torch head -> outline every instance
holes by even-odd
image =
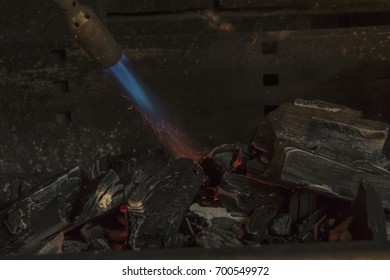
[[[77,0],[54,0],[60,7],[65,14],[70,15],[76,15],[79,11],[79,4]]]
[[[118,63],[123,54],[121,49],[104,25],[93,11],[93,10],[83,5],[79,4],[77,0],[55,0],[64,13],[67,20],[68,28],[76,41],[99,67],[106,69],[111,67]]]

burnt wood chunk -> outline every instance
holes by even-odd
[[[119,184],[120,180],[118,176],[114,170],[110,170],[101,180],[98,184],[94,192],[88,196],[83,206],[81,213],[75,217],[74,221],[72,224],[73,227],[76,227],[85,223],[125,203],[124,196],[124,186],[121,184]]]
[[[6,253],[43,240],[70,225],[70,214],[76,199],[83,185],[83,180],[81,175],[80,168],[76,167],[50,184],[38,190],[31,195],[20,200],[10,207],[0,213],[0,217],[3,221],[0,225],[0,253]]]
[[[387,144],[389,136],[389,125],[385,123],[364,119],[359,111],[353,110],[347,107],[319,101],[297,100],[293,103],[282,104],[279,108],[268,115],[266,121],[258,127],[252,142],[252,146],[257,146],[265,145],[271,150],[272,146],[277,148],[290,147],[294,147],[306,150],[319,155],[332,158],[338,161],[351,164],[357,161],[367,161],[375,164],[381,158],[389,154]]]
[[[314,154],[310,152],[295,148],[286,147],[280,150],[276,156],[269,170],[271,177],[278,178],[284,181],[300,184],[305,184],[308,189],[326,193],[330,195],[352,199],[356,196],[361,181],[365,180],[377,191],[385,208],[390,208],[390,189],[389,185],[390,179],[390,172],[370,164],[370,169],[360,166],[354,166],[334,160],[334,159]]]
[[[256,240],[260,242],[267,238],[268,233],[269,225],[272,220],[277,214],[277,209],[276,205],[268,200],[264,200],[253,213],[249,221],[246,225],[246,229],[247,233],[253,235]]]
[[[270,233],[274,235],[281,236],[288,236],[291,234],[291,230],[292,220],[291,216],[287,214],[278,214],[274,219],[271,224],[270,227]]]
[[[130,235],[129,242],[133,248],[158,247],[173,247],[177,231],[188,209],[195,197],[204,179],[203,173],[200,167],[191,160],[183,158],[172,162],[165,168],[151,175],[144,176],[142,171],[138,172],[126,191],[126,196],[128,207],[130,214]]]
[[[314,231],[315,227],[321,219],[322,218],[324,214],[322,210],[316,210],[307,217],[300,223],[296,226],[296,238],[301,242],[312,242],[315,240]]]
[[[289,213],[293,223],[297,221],[301,220],[306,217],[313,212],[316,208],[316,198],[317,198],[316,194],[307,192],[308,191],[298,191],[291,197],[289,205]]]
[[[360,185],[359,190],[352,206],[353,221],[351,225],[351,233],[354,240],[373,240],[377,242],[387,242],[386,221],[385,213],[381,203],[381,199],[375,189],[363,181]]]

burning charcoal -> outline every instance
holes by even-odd
[[[363,180],[367,181],[378,193],[382,200],[383,206],[390,209],[390,190],[389,186],[390,178],[390,172],[383,169],[373,167],[375,171],[352,166],[345,163],[338,162],[333,159],[317,155],[310,152],[294,148],[285,148],[277,152],[270,168],[269,172],[271,177],[298,184],[305,184],[308,189],[314,190],[338,197],[354,198],[357,193],[359,184]]]
[[[276,143],[282,149],[285,147],[293,147],[309,151],[317,155],[331,158],[337,161],[344,162],[350,164],[360,160],[365,160],[375,164],[377,159],[377,154],[388,154],[386,143],[389,135],[389,125],[379,122],[363,119],[361,113],[346,107],[320,101],[315,101],[295,100],[294,104],[290,103],[283,104],[276,110],[267,115],[267,121],[260,126],[258,134],[264,135],[266,130],[269,142]]]
[[[210,249],[212,248],[214,249],[230,247],[240,247],[244,245],[240,241],[236,239],[235,235],[230,231],[224,230],[217,227],[211,227],[206,229],[205,229],[199,233],[196,237],[196,241],[197,245],[201,246],[201,247]]]
[[[63,242],[62,249],[63,253],[66,254],[77,254],[86,251],[88,247],[88,243],[80,241],[74,240],[66,240]]]
[[[122,204],[124,204],[124,185],[118,184],[120,180],[114,170],[110,170],[99,183],[97,187],[95,192],[88,197],[87,200],[83,206],[82,212],[76,217],[73,223],[73,226],[76,227],[97,217],[111,210],[116,207],[118,207]]]
[[[255,210],[246,226],[246,232],[254,236],[260,242],[266,238],[268,234],[268,226],[272,219],[276,216],[277,212],[277,208],[274,203],[273,203],[264,199],[264,203],[259,204],[260,206]]]
[[[77,167],[55,181],[32,194],[18,201],[11,207],[1,212],[0,215],[5,220],[0,225],[0,253],[5,253],[9,251],[13,251],[29,244],[36,243],[50,236],[71,224],[69,217],[73,208],[73,206],[83,184],[80,169]]]
[[[183,158],[175,161],[161,171],[150,176],[143,176],[140,171],[132,182],[126,193],[128,208],[130,215],[130,237],[129,242],[135,249],[146,247],[170,247],[174,246],[173,241],[186,212],[196,195],[204,179],[203,173],[200,167],[194,164],[192,160]]]
[[[292,220],[290,215],[286,214],[280,214],[275,217],[270,226],[270,230],[272,234],[280,236],[289,236],[291,233],[291,228]]]
[[[351,227],[351,233],[355,241],[356,240],[373,240],[377,242],[383,242],[387,241],[386,224],[386,219],[384,210],[381,204],[381,200],[376,190],[366,183],[361,183],[359,189],[358,193],[353,203],[352,208],[354,218]]]
[[[222,204],[230,210],[246,213],[252,213],[259,204],[259,200],[262,203],[264,199],[271,201],[272,200],[276,204],[280,204],[284,200],[283,196],[286,192],[279,187],[275,187],[269,184],[240,175],[236,174],[226,174],[217,191],[217,198],[220,199]]]
[[[306,217],[316,209],[316,198],[317,198],[316,194],[311,193],[304,191],[298,191],[291,197],[289,205],[289,212],[290,216],[292,219],[292,223],[294,223]]]
[[[226,144],[216,148],[201,160],[200,164],[204,171],[206,176],[210,179],[213,186],[217,186],[220,182],[224,174],[232,171],[239,167],[243,161],[244,154],[241,148],[235,145]]]
[[[295,235],[298,240],[302,242],[312,242],[315,240],[314,237],[314,229],[323,216],[323,211],[319,210],[316,210],[306,218],[300,223],[299,223],[297,227],[297,231]]]
[[[231,228],[233,224],[237,223],[246,224],[250,218],[246,215],[232,212],[228,212],[226,208],[218,207],[203,207],[196,203],[191,205],[189,210],[201,217],[205,218],[209,224],[217,224],[223,228]]]

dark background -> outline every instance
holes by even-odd
[[[284,102],[290,102],[296,98],[321,99],[350,106],[362,110],[368,118],[386,121],[390,120],[390,2],[386,0],[214,0],[83,0],[79,2],[93,8],[123,48],[146,85],[166,103],[176,120],[180,121],[188,134],[204,151],[222,143],[249,142],[253,130],[263,119],[265,114]],[[0,204],[9,201],[18,191],[18,186],[25,180],[34,184],[45,181],[73,166],[81,164],[87,166],[106,154],[118,154],[142,147],[153,150],[160,146],[155,136],[135,110],[128,111],[129,103],[122,95],[121,89],[89,60],[74,42],[66,28],[64,17],[53,0],[0,0]]]

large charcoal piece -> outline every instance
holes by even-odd
[[[151,174],[141,170],[135,173],[133,180],[126,188],[126,197],[130,214],[130,234],[129,243],[135,249],[150,247],[174,247],[177,235],[177,231],[188,209],[195,197],[204,179],[203,170],[190,159],[179,159],[171,163],[166,167],[160,171]]]
[[[277,208],[274,204],[270,203],[269,204],[269,200],[265,200],[263,204],[258,206],[259,207],[255,210],[246,226],[246,231],[250,234],[254,236],[257,241],[261,242],[267,237],[269,225],[272,220],[277,214]]]
[[[293,103],[289,103],[283,104],[276,110],[272,112],[267,116],[267,120],[258,127],[253,138],[252,145],[258,146],[267,145],[270,150],[274,148],[279,149],[285,147],[294,147],[306,150],[313,153],[351,164],[358,160],[366,160],[370,162],[375,163],[378,157],[389,154],[389,148],[386,146],[389,134],[389,125],[381,122],[372,121],[362,118],[361,112],[353,110],[347,107],[332,104],[321,101],[315,101],[297,100]]]
[[[323,156],[316,155],[310,152],[294,148],[284,148],[275,157],[271,171],[271,176],[279,177],[282,180],[296,183],[305,184],[308,188],[333,195],[352,199],[356,196],[361,180],[366,180],[377,191],[381,198],[383,207],[390,208],[390,173],[385,170],[377,168],[372,170],[355,167]]]
[[[306,185],[310,189],[324,191],[336,196],[352,199],[356,196],[360,182],[364,179],[373,186],[380,196],[384,207],[390,208],[390,173],[387,169],[389,152],[388,142],[389,134],[389,124],[363,119],[360,112],[349,108],[320,101],[313,101],[297,100],[293,103],[283,104],[275,111],[269,114],[266,120],[256,131],[252,144],[256,146],[264,144],[264,139],[273,138],[274,145],[272,148],[274,152],[272,162],[266,172],[271,178],[293,183]]]
[[[9,208],[0,212],[0,219],[3,221],[0,224],[0,253],[5,253],[14,252],[25,247],[31,246],[45,239],[66,227],[71,223],[70,217],[73,206],[78,196],[83,185],[80,169],[76,167],[50,184],[38,190],[30,196],[21,199]]]
[[[124,186],[120,184],[120,180],[118,176],[115,171],[111,169],[98,183],[95,191],[86,198],[86,202],[82,200],[83,204],[82,210],[80,215],[76,216],[72,225],[74,227],[81,225],[125,203],[124,196]]]

